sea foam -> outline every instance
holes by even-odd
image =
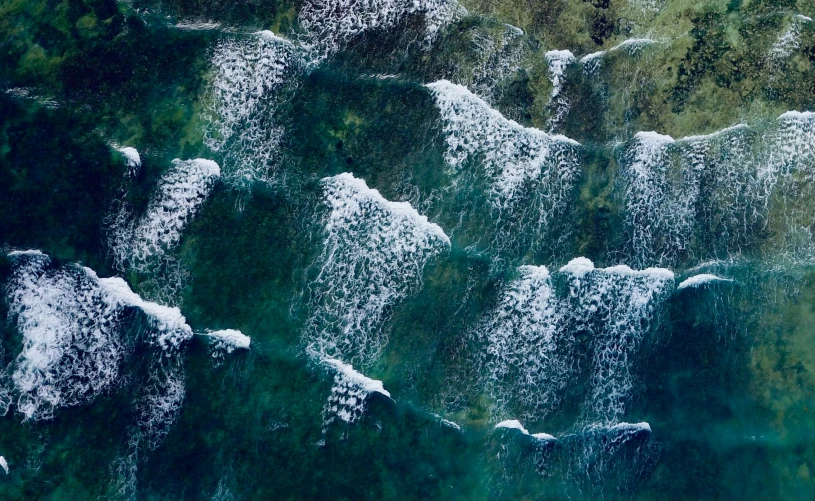
[[[688,278],[679,283],[676,290],[679,290],[691,287],[692,288],[717,282],[730,282],[733,280],[724,278],[711,274],[700,274]]]
[[[597,270],[590,260],[579,256],[560,268],[558,280],[565,280],[568,289],[558,292],[546,267],[521,266],[518,270],[518,277],[505,287],[496,303],[473,328],[470,337],[476,348],[479,371],[495,405],[494,411],[499,419],[511,415],[530,421],[539,422],[560,406],[563,392],[579,362],[575,350],[574,332],[590,333],[590,359],[588,393],[584,396],[582,422],[614,423],[623,416],[634,385],[632,366],[643,338],[651,330],[663,303],[674,289],[674,272],[661,268],[633,269],[623,264]]]
[[[708,135],[690,136],[677,140],[653,132],[639,133],[621,149],[619,160],[621,167],[620,181],[626,207],[625,220],[630,256],[636,265],[673,265],[691,255],[704,259],[721,252],[740,253],[755,245],[767,222],[774,217],[789,221],[791,231],[809,220],[797,205],[811,193],[811,182],[815,177],[815,113],[786,112],[760,130],[743,124],[726,128]],[[772,200],[780,201],[781,212],[774,216]]]
[[[421,15],[425,22],[424,44],[428,45],[434,41],[442,29],[452,21],[466,14],[466,10],[453,0],[307,0],[298,14],[298,22],[304,33],[301,37],[301,44],[311,51],[316,62],[326,59],[343,49],[347,44],[364,33],[375,30],[386,30],[394,28],[410,16]]]
[[[300,52],[291,42],[267,30],[249,35],[230,36],[220,40],[215,48],[212,59],[214,74],[204,99],[205,107],[205,118],[208,122],[204,142],[211,149],[223,155],[223,179],[231,185],[247,188],[255,181],[270,181],[277,161],[284,130],[277,117],[277,109],[281,103],[299,83],[304,64]]]
[[[124,318],[128,307],[140,309],[148,323],[150,334],[148,340],[166,354],[176,350],[192,336],[192,331],[178,310],[141,300],[121,278],[101,279],[90,269],[74,265],[53,268],[49,256],[29,251],[25,253],[10,253],[15,267],[6,289],[12,317],[23,337],[23,349],[15,361],[12,379],[17,396],[16,409],[28,419],[38,420],[52,418],[57,408],[87,404],[116,384],[123,362],[133,347],[123,336]]]
[[[3,398],[4,414],[13,403],[26,420],[52,419],[59,408],[88,404],[120,383],[122,370],[137,348],[140,355],[147,358],[147,372],[138,377],[132,390],[136,397],[133,403],[141,435],[152,449],[160,443],[179,413],[185,394],[183,359],[183,349],[194,334],[179,309],[144,300],[119,277],[101,278],[91,269],[73,264],[55,266],[47,255],[35,250],[8,252],[13,266],[5,289],[11,321],[22,336],[22,350],[12,364],[10,402]],[[217,338],[248,346],[248,338],[238,336],[238,331],[221,331]],[[139,327],[139,334],[133,337],[131,327]],[[130,314],[139,311],[138,318]]]
[[[480,369],[500,415],[514,414],[526,419],[541,419],[558,406],[562,392],[566,386],[570,372],[570,351],[574,340],[566,327],[564,304],[556,296],[549,272],[545,267],[522,266],[519,270],[519,278],[512,282],[501,295],[498,305],[488,313],[475,329],[474,337],[476,342],[484,347],[480,357]]]
[[[552,90],[549,101],[548,106],[551,110],[551,115],[547,120],[547,127],[550,133],[559,128],[569,111],[571,105],[568,97],[563,94],[563,88],[565,81],[567,68],[575,62],[575,57],[569,50],[554,50],[546,52],[545,56],[548,66],[549,78],[552,84]]]
[[[217,163],[205,159],[183,160],[175,159],[170,168],[161,178],[144,214],[138,219],[128,218],[128,209],[123,207],[124,215],[116,218],[116,225],[113,229],[110,245],[119,268],[147,272],[154,269],[156,263],[173,251],[180,241],[184,230],[210,193],[220,175],[220,169]]]
[[[535,234],[535,241],[546,239],[552,222],[566,211],[575,184],[580,174],[581,150],[579,143],[564,136],[548,134],[537,129],[524,127],[514,121],[507,119],[464,87],[444,80],[427,85],[434,97],[440,112],[447,145],[445,159],[455,183],[458,177],[466,177],[465,167],[472,163],[481,166],[478,175],[486,178],[489,188],[489,202],[500,224],[496,242],[500,247],[512,247],[521,235]]]
[[[390,393],[384,389],[382,382],[367,377],[357,371],[350,365],[335,359],[326,357],[321,359],[322,363],[335,371],[334,381],[329,398],[323,410],[323,429],[337,420],[350,424],[359,420],[364,414],[367,407],[367,399],[371,393],[378,393],[390,399]]]
[[[236,349],[250,349],[251,339],[240,331],[232,329],[226,329],[224,330],[210,331],[203,334],[206,337],[210,338],[218,345],[222,347],[228,352],[230,353]]]
[[[613,423],[625,414],[625,408],[634,386],[632,364],[645,334],[653,328],[652,324],[662,304],[674,288],[674,274],[670,270],[659,268],[634,270],[624,265],[598,269],[585,258],[578,258],[560,269],[566,274],[569,282],[569,293],[565,307],[571,316],[571,327],[592,333],[592,355],[589,391],[583,405],[583,417],[585,421]]]
[[[769,57],[772,62],[780,62],[790,57],[792,53],[800,48],[801,44],[801,32],[805,25],[812,23],[812,19],[803,15],[795,15],[791,17],[788,25],[771,47],[769,53]]]
[[[391,202],[382,197],[377,190],[369,188],[363,180],[345,173],[322,180],[324,198],[329,210],[326,221],[323,250],[319,259],[319,273],[310,286],[312,316],[306,325],[305,340],[312,351],[363,366],[374,361],[388,340],[381,329],[396,303],[421,288],[423,267],[432,258],[450,249],[450,241],[441,228],[421,215],[406,202]]]

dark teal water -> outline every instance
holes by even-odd
[[[815,27],[808,2],[618,2],[417,2],[93,2],[0,2],[0,82],[0,280],[2,287],[0,350],[0,453],[9,469],[0,473],[1,499],[454,499],[481,500],[606,499],[812,499],[815,494],[815,269],[815,114]]]

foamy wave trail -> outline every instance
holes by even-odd
[[[347,44],[364,33],[375,30],[388,30],[396,27],[410,16],[421,15],[425,22],[424,44],[429,45],[435,40],[441,30],[452,21],[467,14],[466,10],[454,0],[307,0],[298,15],[298,22],[304,33],[300,39],[302,45],[308,49],[317,63],[330,57],[345,48]]]
[[[237,349],[250,349],[251,338],[242,333],[241,331],[232,329],[223,329],[225,330],[210,331],[203,334],[202,335],[210,339],[220,348],[225,350],[230,353]]]
[[[134,345],[124,338],[126,308],[137,308],[142,311],[149,327],[148,343],[160,348],[162,358],[172,356],[192,337],[192,331],[178,310],[143,301],[119,278],[100,279],[92,270],[75,265],[53,267],[49,257],[37,251],[9,253],[15,267],[6,288],[10,314],[23,338],[22,351],[13,364],[12,380],[17,397],[16,408],[28,420],[51,419],[58,408],[87,404],[116,384],[123,362],[132,352]],[[162,374],[158,371],[150,377],[161,384]]]
[[[117,332],[123,313],[116,302],[107,297],[94,279],[77,266],[52,271],[50,258],[42,253],[29,251],[9,254],[15,266],[6,288],[10,317],[22,337],[22,351],[13,363],[12,380],[16,397],[16,409],[28,420],[51,419],[58,408],[81,405],[89,402],[108,389],[116,382],[126,347]]]
[[[562,440],[566,442],[571,459],[570,469],[572,478],[591,492],[600,492],[612,488],[615,492],[636,485],[642,478],[646,478],[649,471],[655,464],[659,456],[659,448],[654,440],[650,425],[646,422],[634,423],[621,422],[613,424],[594,424]]]
[[[324,198],[330,210],[326,221],[324,246],[320,258],[319,273],[310,286],[312,316],[307,324],[304,338],[310,350],[363,367],[377,357],[387,341],[382,329],[393,307],[400,301],[421,288],[424,265],[432,258],[450,249],[450,240],[439,226],[430,222],[405,202],[391,202],[382,197],[377,190],[369,188],[363,180],[346,173],[322,180]]]
[[[469,68],[464,65],[459,66],[456,70],[455,81],[471,89],[473,93],[490,103],[496,103],[502,97],[503,85],[522,68],[521,64],[528,51],[523,30],[504,23],[502,33],[498,39],[480,26],[474,26],[469,33],[469,40],[478,59],[475,65]]]
[[[772,46],[769,52],[769,58],[771,62],[780,62],[789,58],[793,52],[799,49],[801,45],[801,32],[805,26],[812,23],[812,19],[801,14],[792,16],[787,27]]]
[[[696,193],[673,195],[668,184],[670,161],[668,146],[674,142],[673,138],[655,133],[639,132],[624,154],[623,171],[626,205],[626,224],[630,232],[630,242],[637,263],[648,262],[660,262],[669,257],[658,254],[659,251],[676,253],[685,249],[689,223],[693,215],[692,203],[696,197]],[[679,182],[678,190],[688,189],[695,190],[696,184],[691,182]],[[666,250],[662,250],[667,246],[671,247]]]
[[[674,274],[669,269],[653,268],[636,271],[624,265],[598,269],[587,258],[575,258],[559,270],[568,276],[569,287],[568,310],[572,316],[572,323],[577,329],[592,333],[592,355],[589,393],[583,406],[583,421],[610,423],[617,422],[625,413],[625,408],[634,386],[634,379],[631,371],[633,362],[643,338],[650,330],[661,305],[674,289]]]
[[[625,223],[629,238],[631,259],[638,265],[672,265],[692,252],[700,253],[702,257],[717,250],[728,252],[740,250],[749,245],[765,219],[765,208],[771,189],[770,184],[761,179],[760,164],[752,160],[758,135],[746,125],[738,125],[704,136],[692,136],[677,140],[652,132],[640,133],[624,148],[620,157],[621,177],[626,207]]]
[[[140,155],[136,149],[132,147],[120,147],[116,146],[116,148],[124,157],[126,166],[128,167],[128,177],[132,177],[136,175],[142,164]]]
[[[275,35],[268,30],[248,35],[232,36],[219,40],[211,60],[214,71],[213,79],[204,99],[207,124],[204,141],[207,146],[223,155],[223,179],[231,185],[246,188],[256,181],[272,181],[284,130],[276,118],[278,106],[298,84],[303,67],[303,61],[298,49],[289,41]]]
[[[708,135],[687,137],[677,140],[651,132],[638,134],[622,149],[620,159],[622,189],[626,207],[626,230],[628,234],[630,258],[639,266],[674,264],[690,255],[707,258],[718,253],[742,252],[754,247],[768,220],[775,217],[788,221],[784,230],[792,234],[801,226],[811,226],[811,217],[801,205],[811,195],[815,172],[815,113],[786,112],[762,131],[743,125],[735,125]]]
[[[177,159],[172,162],[172,166],[161,178],[144,214],[137,220],[125,221],[119,220],[110,243],[117,265],[121,269],[131,269],[141,272],[148,272],[154,269],[157,263],[172,252],[180,241],[184,230],[212,190],[220,174],[220,166],[211,160],[197,159],[184,161]]]
[[[583,56],[579,61],[583,68],[584,74],[588,76],[596,76],[599,72],[604,58],[608,55],[623,51],[627,52],[631,56],[637,55],[649,46],[660,43],[659,41],[647,38],[632,38],[624,41],[608,50],[594,52]]]
[[[378,393],[390,399],[390,393],[384,389],[382,382],[367,377],[357,371],[350,365],[332,358],[322,358],[321,362],[336,372],[334,377],[334,381],[329,398],[323,410],[323,429],[326,430],[328,426],[339,420],[350,425],[362,418],[366,410],[368,397],[373,393]]]
[[[447,145],[445,160],[453,176],[461,175],[464,168],[469,162],[477,162],[488,180],[490,205],[496,213],[499,224],[498,244],[502,247],[511,247],[520,234],[534,233],[538,240],[545,239],[552,222],[566,211],[570,197],[580,173],[581,150],[579,143],[564,136],[547,134],[537,129],[524,127],[514,121],[507,119],[464,87],[442,80],[427,85],[433,94],[436,104],[440,111]]]
[[[480,355],[480,371],[485,378],[499,415],[517,415],[526,420],[540,420],[557,407],[570,376],[571,350],[574,340],[565,323],[565,305],[556,296],[549,272],[546,267],[523,266],[519,270],[519,278],[512,282],[502,294],[498,304],[476,327],[474,337],[476,342],[485,347]]]
[[[762,161],[759,171],[760,178],[768,185],[774,188],[778,183],[782,184],[782,188],[790,188],[789,183],[796,182],[803,184],[808,184],[815,180],[815,113],[807,112],[789,111],[778,117],[775,128],[768,137],[768,144],[766,148],[768,153],[766,161]]]
[[[575,62],[575,57],[569,50],[553,50],[547,52],[545,55],[548,65],[549,78],[552,84],[552,90],[549,102],[547,106],[551,111],[551,115],[547,120],[547,127],[550,133],[552,133],[561,126],[570,109],[571,104],[567,96],[563,95],[563,88],[565,81],[567,68]]]
[[[687,288],[695,288],[719,282],[732,282],[732,280],[720,277],[716,275],[703,273],[704,274],[695,275],[684,280],[677,285],[677,290],[681,290]]]

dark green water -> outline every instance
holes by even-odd
[[[815,9],[808,1],[464,1],[277,2],[2,0],[0,4],[0,317],[0,453],[9,469],[0,473],[0,499],[459,499],[463,500],[666,499],[815,499],[815,96]]]

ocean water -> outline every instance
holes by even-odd
[[[815,495],[815,25],[811,1],[552,0],[252,0],[244,2],[17,0],[0,4],[0,264],[0,499],[227,500],[812,500]]]

